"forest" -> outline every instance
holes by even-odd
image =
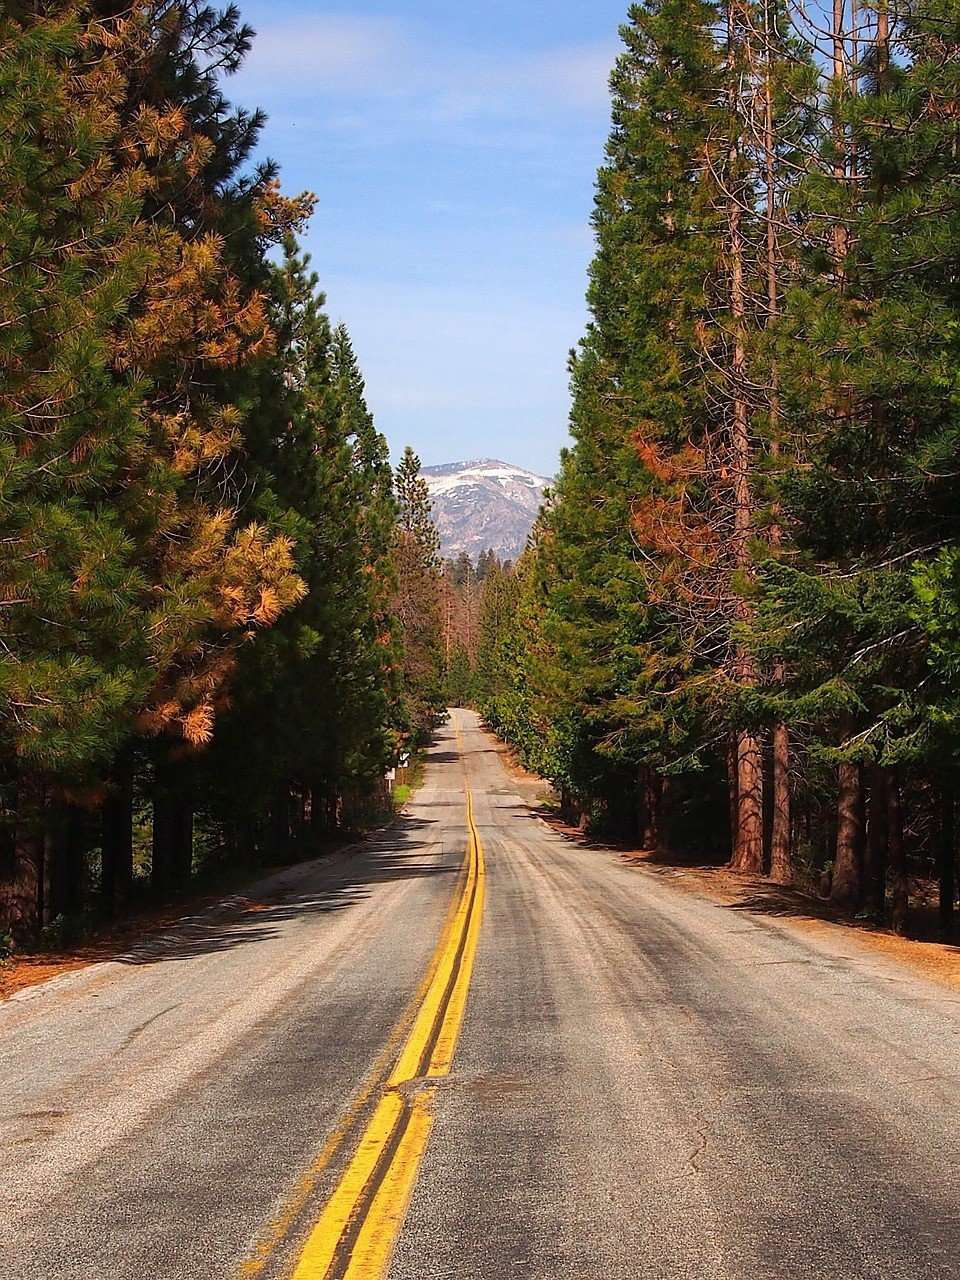
[[[952,932],[957,892],[956,767],[960,704],[960,13],[944,0],[836,2],[822,14],[771,0],[649,0],[630,9],[612,79],[612,129],[596,185],[588,328],[570,358],[572,440],[521,560],[442,561],[418,458],[410,448],[392,469],[346,328],[333,325],[301,240],[316,197],[283,192],[276,167],[254,159],[266,121],[229,103],[225,85],[254,38],[238,11],[189,0],[7,0],[0,28],[0,944],[52,937],[85,917],[108,918],[137,900],[180,893],[200,868],[273,866],[389,809],[384,775],[432,732],[446,704],[473,704],[527,766],[550,781],[569,821],[826,894],[837,909],[907,929],[913,885],[934,883],[943,935]]]
[[[0,0],[0,1280],[959,1280],[960,1240],[960,0],[480,0],[250,0],[246,17],[230,0]]]
[[[527,551],[514,572],[490,585],[483,602],[474,694],[490,725],[555,786],[571,821],[618,832],[653,849],[707,856],[736,870],[821,890],[838,910],[907,929],[912,884],[933,884],[943,936],[950,936],[957,892],[955,827],[960,680],[960,11],[945,0],[861,4],[838,0],[824,11],[767,0],[650,0],[631,9],[612,83],[612,130],[597,181],[588,328],[571,359],[572,439]]]
[[[105,919],[135,902],[180,893],[198,868],[275,866],[384,807],[386,770],[432,730],[441,706],[438,640],[439,562],[417,458],[409,449],[394,473],[366,403],[363,379],[346,329],[330,324],[318,282],[299,243],[315,197],[283,194],[275,167],[253,160],[265,120],[230,105],[223,83],[249,49],[252,33],[236,9],[198,3],[6,0],[0,20],[0,946],[60,940],[86,919]]]

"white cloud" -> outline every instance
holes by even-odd
[[[607,103],[609,72],[618,48],[612,43],[580,45],[497,58],[479,49],[427,45],[397,21],[344,13],[313,16],[262,29],[236,82],[247,98],[267,90],[272,97],[295,98],[305,114],[329,97],[337,98],[338,124],[362,118],[343,112],[344,102],[364,105],[365,115],[386,109],[395,121],[441,123],[537,115],[600,109]]]
[[[275,93],[354,95],[364,85],[373,83],[396,58],[404,43],[404,37],[399,24],[392,20],[355,14],[331,13],[296,19],[284,24],[260,29],[255,37],[251,51],[235,81],[249,89],[263,88]]]

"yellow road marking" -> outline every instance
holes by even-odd
[[[404,1112],[404,1100],[398,1092],[391,1090],[383,1095],[354,1156],[344,1175],[327,1204],[310,1238],[294,1274],[296,1280],[323,1280],[331,1269],[340,1240],[353,1218],[357,1205],[372,1177],[383,1152]]]
[[[367,1102],[382,1082],[382,1070],[379,1061],[363,1089],[353,1101],[343,1122],[328,1138],[317,1158],[297,1184],[287,1203],[257,1245],[251,1257],[243,1263],[237,1275],[237,1280],[253,1280],[262,1273],[303,1209],[321,1176],[346,1138]]]
[[[305,1245],[291,1280],[384,1280],[414,1188],[433,1123],[430,1107],[433,1091],[428,1089],[410,1098],[405,1086],[421,1077],[436,1078],[449,1072],[463,1019],[481,923],[485,880],[483,851],[474,816],[472,795],[467,789],[468,870],[458,889],[436,954],[437,961],[408,1036],[382,1096],[354,1154]],[[463,750],[457,718],[453,719],[459,746]]]
[[[464,1015],[469,987],[479,937],[482,909],[472,912],[468,924],[460,968],[447,1007],[445,1016],[430,1059],[427,1075],[434,1078],[449,1073],[460,1028]],[[478,851],[477,864],[478,898],[482,904],[485,877],[481,843],[474,819],[472,794],[467,792],[467,815],[471,844]]]
[[[430,1096],[426,1095],[413,1103],[409,1120],[392,1162],[377,1191],[357,1237],[346,1274],[353,1280],[380,1280],[385,1275],[393,1254],[415,1186],[421,1160],[428,1142],[434,1119],[429,1109]]]
[[[459,945],[468,925],[467,916],[473,900],[473,890],[476,879],[476,860],[471,848],[470,862],[467,876],[453,920],[445,952],[429,987],[404,1048],[388,1081],[388,1087],[395,1087],[413,1078],[418,1074],[427,1045],[432,1035],[457,962]]]
[[[470,868],[470,859],[465,864],[445,918],[440,937],[422,980],[357,1094],[350,1103],[338,1127],[330,1133],[315,1160],[298,1181],[279,1214],[270,1224],[248,1258],[236,1273],[235,1280],[254,1280],[262,1274],[308,1202],[324,1172],[332,1162],[373,1097],[392,1082],[397,1069],[390,1070],[398,1049],[421,1011],[427,995],[433,985],[442,962],[456,948],[451,941],[456,929],[462,930],[463,907],[469,896],[466,883]]]

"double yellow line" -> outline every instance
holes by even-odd
[[[484,863],[482,847],[474,818],[472,794],[467,790],[468,861],[431,966],[432,974],[410,1031],[357,1148],[307,1241],[291,1280],[380,1280],[385,1277],[407,1209],[433,1125],[432,1106],[435,1088],[431,1083],[449,1073],[464,1013],[479,934],[484,896]]]

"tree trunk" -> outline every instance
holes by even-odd
[[[242,865],[246,867],[253,867],[259,862],[258,847],[258,830],[249,814],[244,813],[235,819],[232,830],[235,848],[239,854]]]
[[[876,60],[876,77],[877,91],[882,93],[887,91],[887,82],[890,64],[890,35],[889,12],[887,0],[878,0],[877,9],[877,23],[875,40]]]
[[[773,777],[772,781],[773,801],[773,816],[771,834],[771,854],[770,877],[773,882],[782,885],[792,885],[795,876],[792,847],[790,760],[790,736],[787,724],[781,720],[773,728]]]
[[[323,790],[320,786],[315,784],[310,790],[310,835],[312,841],[321,840],[326,833],[326,807],[323,795]]]
[[[955,802],[954,784],[952,778],[945,781],[941,789],[941,819],[938,846],[939,913],[940,935],[944,942],[953,942],[955,906],[957,883]]]
[[[732,346],[729,373],[730,396],[730,448],[733,506],[733,552],[736,571],[745,576],[753,576],[754,566],[750,543],[754,525],[753,462],[747,383],[747,355],[745,337],[746,296],[742,218],[747,201],[742,172],[742,159],[739,137],[733,137],[730,142],[727,213],[727,254],[730,267],[729,298]],[[731,867],[740,872],[763,873],[763,777],[761,744],[753,732],[739,730],[736,744],[737,808]],[[748,687],[757,684],[752,654],[741,645],[734,656],[738,682]],[[727,9],[729,55],[733,59],[738,33],[739,13],[732,4]],[[738,622],[750,622],[754,610],[743,597],[735,601]],[[735,119],[741,106],[737,96],[736,77],[731,77],[729,90],[731,114]]]
[[[864,875],[864,908],[871,918],[882,922],[886,913],[887,835],[886,797],[883,775],[878,766],[870,765],[868,773],[868,802]]]
[[[172,891],[176,818],[173,800],[170,790],[161,777],[157,775],[155,779],[153,799],[151,886],[156,896],[165,897]]]
[[[90,841],[90,818],[88,812],[79,805],[65,804],[53,843],[50,882],[50,915],[54,918],[59,915],[74,916],[81,911],[83,904],[86,862]]]
[[[188,885],[192,872],[193,842],[193,802],[192,777],[188,765],[164,761],[155,765],[153,804],[153,849],[152,886],[161,896],[180,892]]]
[[[776,322],[779,315],[779,279],[780,253],[777,230],[776,133],[774,114],[773,59],[774,21],[769,0],[764,0],[762,12],[764,37],[763,112],[765,264],[767,289],[767,326]],[[770,877],[775,884],[790,885],[794,879],[792,839],[790,764],[790,733],[786,721],[778,721],[773,728],[772,757],[772,819],[770,841]],[[774,359],[771,364],[768,395],[769,439],[768,450],[774,463],[780,456],[780,430],[779,369]],[[775,503],[771,511],[772,518],[768,535],[772,547],[779,548],[782,542],[779,504]],[[781,687],[787,679],[784,661],[776,661],[773,680]]]
[[[742,730],[737,737],[737,821],[731,867],[738,872],[763,873],[763,802],[762,755],[759,740],[751,733]]]
[[[194,828],[194,814],[193,797],[188,783],[185,783],[184,789],[175,794],[173,802],[172,823],[172,886],[175,892],[180,892],[188,886],[192,876]]]
[[[101,818],[102,858],[100,895],[103,908],[109,917],[129,898],[133,882],[133,779],[131,762],[122,759],[115,769],[111,791],[102,805]]]
[[[0,827],[0,933],[7,932],[11,925],[10,914],[11,891],[15,870],[15,848],[13,822],[4,822]]]
[[[561,783],[559,793],[559,806],[561,817],[565,817],[567,811],[569,806],[569,792],[567,787]]]
[[[305,838],[309,836],[310,823],[312,815],[309,790],[301,789],[297,796],[297,809],[296,813],[297,823],[297,838]]]
[[[845,0],[833,0],[833,23],[832,36],[833,76],[838,103],[832,123],[832,131],[835,155],[833,167],[834,181],[846,189],[848,180],[847,163],[847,140],[841,103],[850,90],[847,58],[845,44]],[[843,223],[837,222],[833,229],[833,249],[836,278],[842,282],[845,274],[844,260],[847,250],[847,231]]]
[[[639,765],[636,770],[635,783],[635,826],[636,836],[642,847],[645,847],[645,839],[649,824],[649,768],[644,765]]]
[[[290,840],[290,818],[291,800],[289,786],[285,783],[279,783],[275,789],[271,806],[270,821],[271,845],[276,856],[282,858],[287,854]]]
[[[45,798],[41,784],[30,776],[20,776],[16,791],[16,813],[10,836],[8,855],[8,873],[4,887],[3,926],[20,942],[35,938],[44,920],[46,865],[46,841],[43,823]]]
[[[905,931],[909,901],[909,893],[904,840],[899,771],[896,766],[888,766],[885,770],[885,782],[887,806],[888,850],[890,873],[891,903],[890,910],[891,926],[896,933],[901,934]]]
[[[647,776],[646,824],[643,837],[644,847],[655,851],[660,847],[661,839],[661,825],[662,779],[650,769]]]
[[[737,743],[736,736],[732,734],[728,737],[726,758],[728,790],[729,827],[731,841],[730,846],[732,863],[736,834],[738,827],[738,807],[739,803],[738,792]]]
[[[863,806],[861,765],[853,762],[842,762],[839,767],[839,792],[836,849],[830,899],[833,905],[845,911],[854,911],[861,906],[863,886]]]
[[[650,769],[648,777],[647,825],[644,835],[644,847],[654,851],[663,852],[668,842],[663,824],[664,799],[669,790],[669,780]]]
[[[660,850],[662,843],[662,805],[664,790],[664,779],[654,770],[648,767],[645,771],[644,827],[642,833],[643,848],[652,851]]]

